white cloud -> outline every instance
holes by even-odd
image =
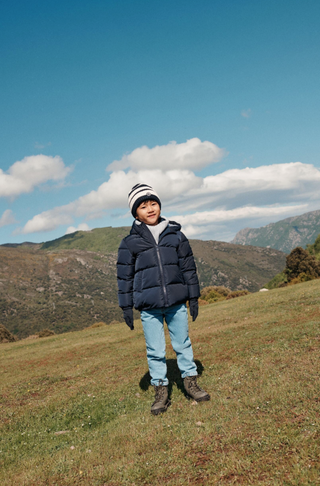
[[[63,160],[58,156],[53,157],[40,154],[26,157],[20,161],[15,162],[6,173],[0,169],[0,197],[16,197],[24,193],[28,193],[33,192],[34,188],[48,181],[62,181],[70,173],[71,169],[65,166]]]
[[[295,213],[306,206],[296,205],[298,206],[272,207],[262,207],[250,206],[238,208],[230,210],[216,210],[193,213],[191,218],[187,215],[182,215],[174,216],[180,223],[188,225],[191,219],[192,223],[198,225],[204,225],[224,222],[242,219],[253,219],[255,218],[281,216],[288,213],[288,211]]]
[[[313,197],[320,198],[320,171],[312,165],[298,162],[283,164],[276,164],[254,168],[236,169],[229,170],[215,176],[209,176],[204,178],[201,185],[193,188],[186,194],[182,194],[176,205],[175,211],[186,211],[215,206],[225,205],[230,208],[253,204],[266,205],[282,202],[288,204],[303,200],[309,200]]]
[[[63,224],[71,224],[73,221],[73,217],[85,217],[90,220],[91,216],[102,210],[118,208],[127,208],[127,196],[130,189],[137,183],[143,181],[148,181],[161,195],[162,201],[170,201],[180,194],[188,191],[192,187],[201,185],[202,179],[196,176],[190,171],[182,171],[176,170],[165,172],[158,170],[152,171],[140,171],[136,173],[131,171],[127,173],[120,171],[112,173],[108,181],[100,185],[96,191],[92,191],[67,205],[54,208],[35,216],[27,222],[21,232],[25,234],[36,232],[52,230]]]
[[[0,219],[0,227],[2,227],[16,223],[12,210],[11,210],[7,209],[9,210],[5,210]]]
[[[20,233],[25,234],[40,232],[47,232],[53,230],[61,225],[70,225],[73,221],[73,217],[69,214],[64,214],[62,208],[62,207],[47,211],[42,213],[35,216],[30,220],[26,224],[22,230],[16,230],[16,234]]]
[[[282,219],[291,215],[300,214],[306,210],[307,205],[297,205],[293,206],[276,206],[264,207],[250,206],[242,207],[230,210],[225,209],[199,212],[194,213],[191,215],[176,215],[169,218],[178,221],[183,227],[183,231],[190,237],[198,235],[204,236],[208,233],[212,233],[213,227],[219,227],[219,232],[226,223],[237,221],[237,222],[245,220],[247,225],[249,221],[266,221]]]
[[[250,118],[252,114],[252,110],[249,108],[250,109],[245,109],[241,111],[241,116],[245,118]]]
[[[173,141],[166,145],[158,146],[151,148],[144,146],[137,148],[130,153],[123,156],[120,160],[116,160],[107,167],[108,171],[120,170],[130,168],[134,170],[149,169],[147,170],[158,169],[166,170],[179,169],[190,169],[198,170],[208,165],[219,161],[228,154],[227,152],[211,142],[207,141],[202,142],[197,138],[192,138],[183,143],[178,144],[177,142]]]
[[[65,233],[66,235],[69,234],[73,233],[77,231],[90,231],[90,230],[89,226],[85,223],[80,223],[77,228],[73,226],[69,226],[66,231]]]
[[[300,162],[293,162],[284,164],[275,164],[254,168],[236,169],[230,170],[216,176],[210,176],[205,179],[206,183],[206,189],[209,190],[216,188],[217,191],[222,192],[232,190],[264,190],[269,189],[285,190],[292,189],[306,182],[316,181],[320,183],[320,171],[311,164],[304,164]]]
[[[82,218],[86,221],[105,215],[107,210],[117,210],[118,218],[128,210],[127,195],[133,185],[139,182],[145,182],[153,186],[161,198],[164,215],[178,214],[177,218],[183,225],[189,236],[196,235],[211,236],[214,228],[219,228],[220,234],[232,234],[231,227],[235,230],[238,223],[244,226],[248,221],[260,226],[274,220],[280,219],[320,207],[320,171],[312,165],[295,162],[284,164],[275,164],[253,168],[233,169],[214,176],[200,177],[188,168],[179,168],[179,163],[173,164],[171,157],[170,170],[153,164],[145,168],[148,158],[152,152],[160,159],[158,149],[168,149],[172,145],[175,151],[177,144],[168,145],[151,149],[141,147],[142,153],[147,154],[144,159],[138,157],[131,164],[141,167],[136,170],[132,167],[129,171],[117,170],[111,173],[108,180],[92,191],[64,206],[59,206],[36,215],[26,223],[24,227],[18,231],[23,234],[53,230],[62,225],[68,225],[68,231],[75,231],[74,218]]]

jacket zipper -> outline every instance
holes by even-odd
[[[164,296],[165,305],[168,305],[167,294],[167,292],[164,281],[164,277],[163,268],[161,260],[160,253],[158,245],[156,245],[157,257],[158,257],[160,272],[161,277],[162,285]]]

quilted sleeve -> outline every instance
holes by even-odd
[[[118,295],[119,306],[123,309],[126,308],[133,308],[133,283],[135,267],[135,259],[128,247],[124,239],[121,243],[118,250],[117,271]]]
[[[195,298],[199,298],[200,294],[200,290],[196,267],[191,247],[188,240],[184,234],[180,232],[181,236],[181,240],[178,249],[179,265],[184,276],[185,281],[188,286],[189,299]]]

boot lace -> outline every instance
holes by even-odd
[[[194,392],[201,392],[203,391],[200,387],[197,382],[197,380],[196,376],[193,376],[188,378],[190,390],[192,390]]]
[[[164,397],[165,389],[164,385],[162,385],[162,381],[161,379],[158,386],[155,386],[155,401],[159,401]]]

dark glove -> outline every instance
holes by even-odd
[[[192,318],[193,321],[195,321],[198,315],[199,308],[198,303],[198,299],[194,298],[189,300],[189,306],[190,314]]]
[[[134,330],[133,313],[133,309],[131,308],[124,308],[123,311],[123,316],[126,323],[131,330]]]

